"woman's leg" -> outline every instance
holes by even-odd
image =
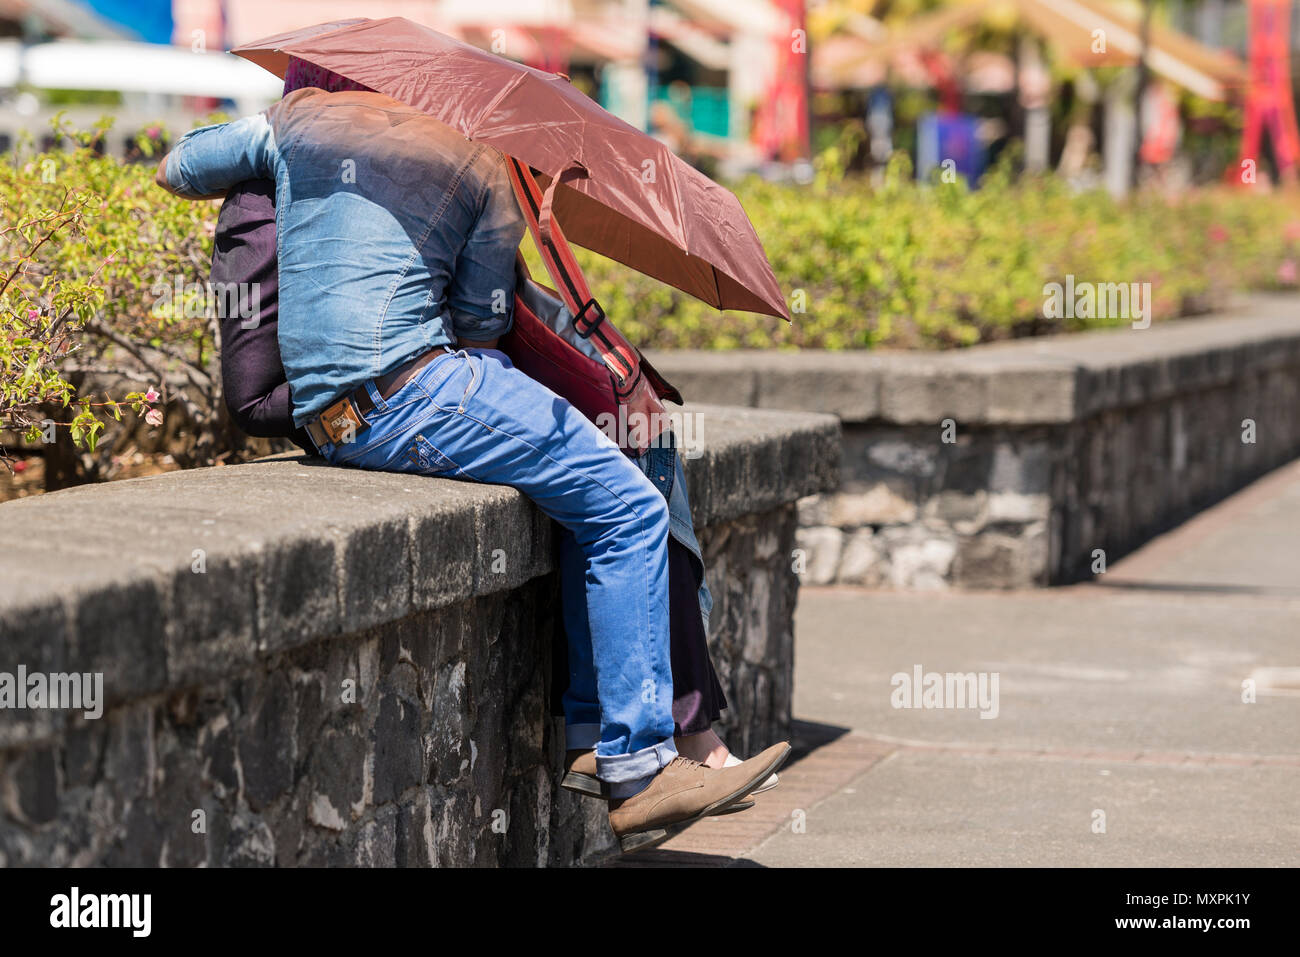
[[[674,687],[673,711],[675,735],[680,737],[708,732],[726,705],[712,662],[698,599],[699,584],[696,577],[692,553],[680,542],[670,535],[668,546],[670,638],[670,655]]]

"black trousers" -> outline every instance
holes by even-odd
[[[699,606],[698,594],[699,582],[697,578],[694,557],[689,550],[670,535],[668,542],[670,640],[670,654],[674,693],[672,709],[676,735],[687,735],[706,731],[719,719],[721,710],[728,706],[711,659]]]
[[[668,539],[667,558],[669,581],[670,654],[674,693],[672,709],[675,735],[690,735],[708,730],[728,705],[711,659],[698,599],[699,577],[692,552],[670,535]],[[567,641],[555,642],[553,669],[552,715],[563,716],[562,699],[568,683]]]

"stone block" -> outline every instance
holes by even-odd
[[[1050,497],[1046,494],[1024,494],[1016,492],[1003,492],[995,491],[988,494],[987,501],[987,511],[986,518],[989,523],[1024,523],[1047,520],[1050,509]]]
[[[902,425],[933,425],[937,431],[944,419],[954,419],[958,426],[984,422],[987,406],[990,376],[957,368],[951,362],[937,360],[932,362],[899,365],[883,370],[881,380],[881,413],[885,420]]]
[[[951,567],[957,551],[956,540],[950,533],[933,532],[919,526],[899,526],[882,529],[876,538],[889,560],[887,582],[891,587],[927,590],[941,590],[949,587]]]
[[[860,528],[846,534],[836,580],[841,583],[874,587],[880,585],[885,579],[887,570],[885,552],[875,540],[875,533],[869,528]]]
[[[831,524],[830,517],[831,513],[830,502],[831,496],[822,494],[802,497],[796,504],[800,525],[804,526],[823,525]]]
[[[802,578],[803,583],[813,585],[824,585],[834,581],[839,566],[843,541],[843,534],[838,528],[824,527],[800,529],[796,536],[796,547],[804,551],[805,568]]]
[[[904,479],[891,477],[873,483],[861,482],[846,483],[840,492],[829,496],[828,524],[848,528],[871,525],[905,524],[914,521],[919,515],[913,485]]]

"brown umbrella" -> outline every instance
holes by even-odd
[[[790,318],[786,302],[753,227],[736,197],[676,157],[666,146],[604,110],[560,75],[545,73],[481,50],[401,17],[323,24],[245,44],[231,51],[283,77],[290,56],[311,62],[425,112],[477,142],[487,143],[533,167],[550,180],[546,193],[568,239],[665,282],[720,309],[734,309]],[[549,207],[543,204],[543,227],[549,227]]]

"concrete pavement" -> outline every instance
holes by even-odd
[[[721,863],[778,866],[861,865],[910,866],[1255,866],[1300,865],[1300,467],[1300,461],[1278,470],[1157,540],[1086,585],[1036,591],[907,593],[835,588],[801,590],[796,626],[795,708],[804,748],[753,811],[699,824],[642,859],[641,864]],[[918,664],[923,672],[998,675],[995,718],[980,718],[980,708],[897,708],[892,675],[912,675]]]

